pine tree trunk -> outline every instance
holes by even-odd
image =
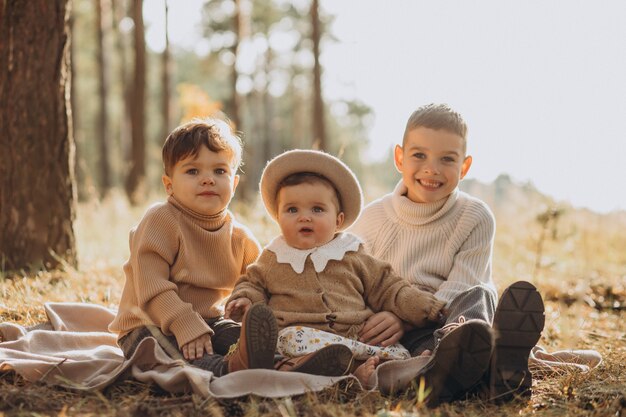
[[[322,95],[321,78],[320,51],[320,46],[321,32],[319,16],[319,4],[318,0],[312,0],[311,13],[312,34],[314,61],[313,78],[314,78],[313,117],[313,139],[314,147],[321,150],[327,150],[324,114],[324,107]]]
[[[164,0],[165,10],[165,47],[162,56],[162,101],[161,106],[163,123],[160,141],[163,142],[168,135],[172,127],[171,122],[171,68],[172,64],[171,62],[168,26],[169,13],[168,8],[168,1]]]
[[[74,152],[70,106],[70,73],[69,28],[70,4],[69,0],[4,0],[0,5],[0,147],[3,157],[0,166],[0,269],[7,270],[53,268],[64,262],[76,266],[76,254],[73,221],[75,217],[75,195],[73,162]]]
[[[99,112],[97,120],[97,135],[99,154],[99,188],[101,197],[106,196],[110,190],[112,185],[109,152],[109,147],[110,138],[108,126],[108,92],[109,88],[108,84],[108,65],[106,61],[107,53],[107,46],[106,37],[109,19],[110,5],[109,0],[95,0],[97,19],[97,63],[99,94]]]
[[[134,80],[130,97],[131,113],[131,164],[126,183],[126,192],[130,202],[135,205],[139,203],[145,195],[145,131],[144,127],[145,111],[145,92],[146,64],[145,59],[146,51],[142,10],[142,0],[133,0],[133,18],[135,23],[134,32],[134,43],[135,59]]]

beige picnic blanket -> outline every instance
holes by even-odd
[[[106,329],[115,316],[115,312],[99,305],[84,303],[47,303],[43,306],[51,324],[34,330],[12,323],[0,323],[0,371],[13,370],[29,381],[38,381],[85,390],[99,390],[122,378],[131,377],[146,383],[153,383],[170,392],[193,392],[200,395],[221,398],[233,398],[251,394],[275,398],[302,394],[311,391],[319,391],[332,386],[343,380],[350,379],[359,387],[357,380],[351,376],[337,377],[324,377],[291,372],[280,372],[272,370],[244,370],[216,378],[211,372],[190,366],[183,361],[170,358],[152,338],[144,340],[130,359],[126,360],[116,342],[116,336]],[[406,360],[390,361],[379,365],[370,383],[373,388],[390,393],[409,386],[428,361],[430,357],[416,357]],[[592,351],[563,351],[550,354],[536,349],[531,356],[531,369],[536,370],[564,369],[562,365],[576,363],[577,369],[585,371],[598,365],[602,359],[597,355],[591,355],[592,361],[575,353]]]

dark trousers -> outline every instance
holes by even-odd
[[[475,286],[460,294],[451,302],[448,308],[448,317],[444,323],[439,323],[419,328],[406,332],[400,342],[405,348],[410,351],[412,356],[417,356],[427,349],[433,351],[438,344],[440,338],[443,336],[440,330],[446,324],[458,322],[460,316],[464,316],[466,320],[475,319],[479,319],[484,321],[491,325],[493,321],[497,300],[496,296],[493,292],[482,286]]]
[[[228,352],[230,346],[236,343],[240,336],[241,324],[219,317],[205,320],[214,332],[211,338],[214,354],[208,354],[205,352],[203,358],[187,361],[192,365],[212,372],[217,377],[224,375],[228,372],[227,362],[224,361],[224,357]],[[118,344],[122,350],[126,358],[130,358],[133,355],[141,341],[150,337],[154,338],[167,354],[174,359],[183,359],[182,353],[174,336],[165,336],[157,326],[145,326],[134,329],[128,334],[118,340]]]

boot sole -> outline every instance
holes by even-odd
[[[443,337],[435,350],[427,371],[416,380],[418,384],[421,377],[425,378],[426,385],[431,390],[426,399],[426,404],[430,407],[435,407],[442,403],[452,402],[464,394],[479,381],[488,368],[493,348],[493,332],[487,323],[480,321],[470,321],[451,331]]]
[[[528,360],[531,350],[539,340],[545,324],[544,306],[542,298],[534,285],[524,281],[520,281],[513,284],[504,291],[496,309],[493,326],[496,334],[495,347],[490,366],[489,387],[490,400],[496,402],[503,402],[511,400],[515,396],[531,396],[532,376],[528,366]]]
[[[249,362],[249,369],[273,369],[275,353],[278,335],[278,326],[274,315],[271,309],[265,305],[261,304],[257,304],[250,307],[244,328],[247,346],[247,355]]]
[[[347,373],[351,364],[353,356],[351,351],[347,346],[341,345],[329,345],[315,352],[310,359],[290,370],[293,372],[297,372],[325,376],[341,376]]]

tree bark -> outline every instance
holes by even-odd
[[[172,65],[170,51],[168,22],[169,18],[168,1],[164,0],[165,12],[165,45],[162,57],[162,101],[161,106],[163,123],[160,141],[163,142],[168,135],[172,127],[171,122],[171,67]]]
[[[109,88],[108,75],[108,66],[106,57],[109,56],[107,49],[107,35],[110,18],[110,5],[109,0],[95,0],[97,19],[97,63],[99,94],[99,112],[97,120],[97,135],[99,154],[99,189],[101,198],[106,196],[112,187],[110,163],[109,150],[110,136],[108,126],[108,92]]]
[[[73,221],[75,217],[74,150],[70,101],[70,35],[69,22],[71,3],[67,0],[3,0],[0,4],[0,146],[3,156],[0,166],[0,269],[7,270],[54,268],[65,262],[76,266],[76,253]]]
[[[313,75],[314,81],[313,96],[313,143],[315,148],[322,150],[327,150],[325,122],[324,117],[324,105],[322,96],[321,77],[320,52],[321,28],[319,17],[319,0],[312,0],[311,11],[312,36],[313,46],[314,64]]]
[[[133,18],[135,23],[134,32],[134,44],[135,58],[134,81],[130,98],[131,110],[131,159],[130,168],[126,183],[126,192],[130,202],[135,205],[142,201],[145,191],[145,130],[144,126],[145,114],[145,92],[146,64],[145,59],[146,51],[144,29],[142,10],[143,0],[133,0]]]

